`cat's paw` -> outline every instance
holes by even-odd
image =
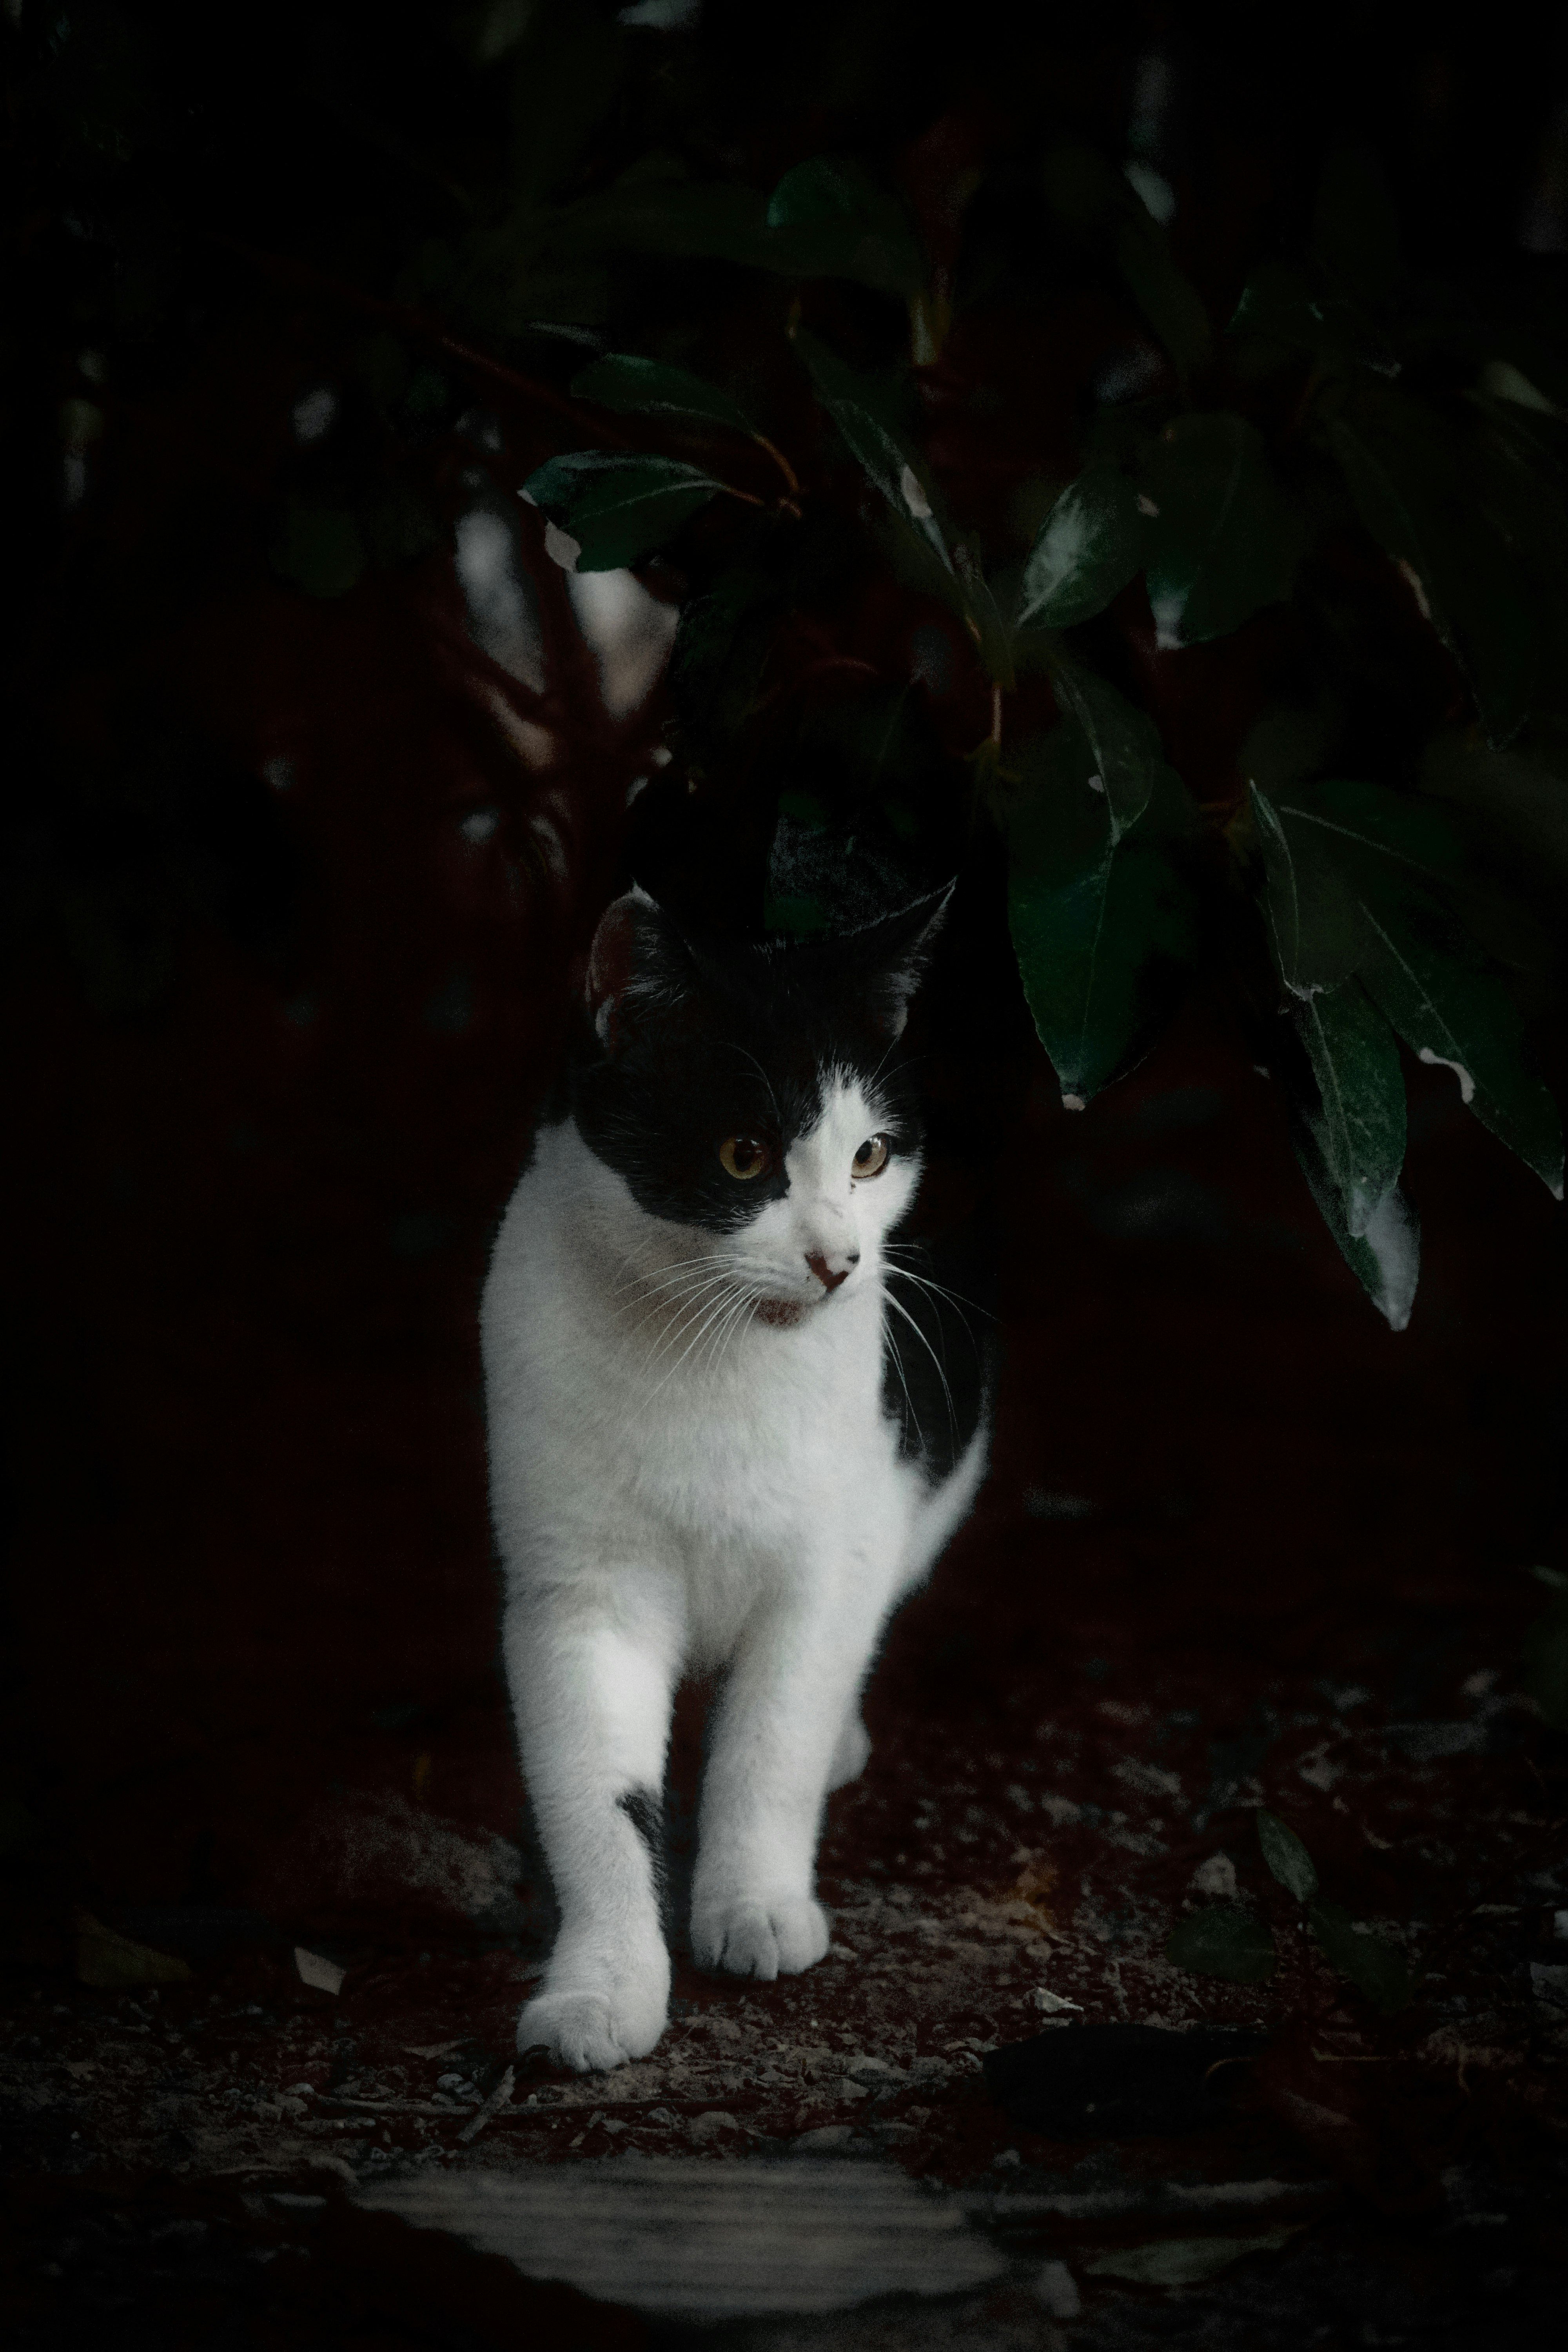
[[[700,1967],[773,1980],[779,1975],[799,1973],[819,1962],[828,1949],[829,1929],[826,1913],[813,1898],[805,1896],[762,1899],[737,1898],[694,1909],[690,1927],[693,1954]]]
[[[553,2061],[579,2073],[607,2071],[648,2054],[658,2042],[667,2021],[665,2002],[615,1990],[543,1991],[522,2009],[516,2033],[519,2054],[542,2046]]]

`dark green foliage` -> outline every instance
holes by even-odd
[[[1181,1969],[1243,1985],[1266,1982],[1273,1974],[1278,1961],[1273,1938],[1267,1926],[1250,1914],[1234,1906],[1215,1906],[1190,1915],[1179,1923],[1166,1942],[1165,1957]]]
[[[573,568],[585,572],[626,567],[665,541],[726,485],[696,467],[663,457],[587,452],[552,459],[531,475],[524,490],[576,545]]]
[[[55,634],[112,656],[259,571],[324,604],[449,544],[453,499],[480,458],[509,498],[523,473],[556,562],[584,572],[661,562],[683,608],[668,683],[673,751],[720,788],[752,864],[744,889],[781,924],[847,919],[827,868],[852,855],[885,892],[958,859],[981,826],[1005,839],[1010,931],[1027,1002],[1065,1095],[1086,1103],[1147,1048],[1194,970],[1226,981],[1281,1088],[1304,1179],[1345,1258],[1396,1328],[1411,1315],[1420,1240],[1404,1192],[1405,1056],[1449,1066],[1469,1111],[1560,1192],[1561,940],[1568,886],[1568,341],[1554,263],[1518,252],[1498,121],[1448,190],[1394,155],[1342,144],[1338,51],[1274,11],[1193,39],[1192,89],[1214,85],[1188,163],[1163,162],[1125,113],[1131,18],[1102,12],[1068,37],[972,12],[934,39],[882,0],[847,0],[778,25],[736,7],[675,35],[623,26],[592,0],[536,0],[356,27],[281,11],[172,43],[144,12],[22,13],[3,33],[16,88],[13,324],[0,351],[0,409],[12,421],[16,665],[26,674],[35,581],[63,581]],[[208,436],[130,549],[93,500],[135,462],[126,423],[205,366]],[[59,919],[108,995],[141,1002],[169,966],[166,921],[110,918],[98,883],[65,896]],[[298,331],[334,388],[331,432],[293,429],[281,373],[267,417],[240,422],[252,375]],[[1222,157],[1239,79],[1292,121],[1254,212]],[[936,741],[898,780],[876,743],[900,696]],[[833,768],[819,827],[786,802],[815,759]],[[1172,171],[1173,217],[1163,226],[1121,164]],[[814,696],[834,667],[850,712],[814,737]],[[93,487],[80,515],[60,498],[61,466]]]
[[[1166,426],[1156,443],[1140,482],[1147,513],[1146,556],[1149,593],[1161,644],[1175,647],[1228,635],[1264,605],[1284,599],[1306,540],[1304,520],[1284,494],[1268,463],[1262,434],[1239,415],[1226,413],[1183,416]]]
[[[1362,389],[1357,399],[1324,420],[1326,444],[1339,464],[1362,521],[1405,573],[1422,612],[1465,667],[1489,740],[1500,745],[1518,732],[1529,712],[1542,668],[1536,608],[1509,547],[1477,497],[1466,450],[1436,415],[1384,383]]]
[[[795,166],[782,178],[771,194],[764,218],[773,241],[767,266],[786,269],[790,275],[843,277],[891,294],[911,297],[919,293],[927,274],[926,261],[902,207],[858,161],[812,158]]]
[[[1336,782],[1297,790],[1276,807],[1255,787],[1253,798],[1267,877],[1266,901],[1276,962],[1288,989],[1301,1001],[1296,1015],[1323,1099],[1314,1127],[1322,1158],[1342,1197],[1348,1229],[1356,1235],[1397,1174],[1403,1153],[1403,1087],[1387,1024],[1424,1060],[1453,1066],[1466,1106],[1561,1194],[1564,1156],[1556,1103],[1524,1064],[1521,1018],[1506,989],[1442,899],[1463,903],[1464,852],[1449,823],[1435,810],[1368,783]]]
[[[1341,1202],[1346,1228],[1352,1238],[1363,1238],[1401,1171],[1405,1147],[1405,1111],[1403,1076],[1392,1032],[1354,978],[1306,997],[1293,1016],[1317,1085],[1318,1103],[1308,1121],[1323,1163]]]
[[[706,383],[686,370],[633,354],[608,354],[574,376],[571,387],[574,396],[624,412],[659,414],[715,423],[749,435],[754,430],[741,407],[719,388]]]
[[[1256,1816],[1259,1842],[1265,1862],[1273,1877],[1300,1902],[1309,1901],[1319,1891],[1316,1868],[1303,1842],[1278,1815],[1260,1808]]]
[[[1331,1966],[1341,1973],[1379,2010],[1389,2013],[1407,2004],[1414,1989],[1409,1969],[1402,1954],[1384,1939],[1355,1927],[1344,1907],[1317,1898],[1309,1906],[1308,1916],[1314,1939]]]
[[[1176,972],[1192,955],[1195,903],[1176,856],[1191,824],[1190,803],[1152,744],[1140,741],[1142,717],[1123,705],[1097,743],[1076,716],[1025,754],[1025,789],[1008,818],[1009,922],[1030,1011],[1066,1098],[1080,1108],[1120,1071],[1144,1040]],[[1108,741],[1121,762],[1121,811],[1112,802]],[[1096,680],[1092,716],[1105,719],[1112,690]]]
[[[1019,623],[1062,629],[1096,616],[1135,575],[1143,563],[1144,534],[1135,488],[1118,469],[1105,465],[1086,470],[1058,498],[1040,530],[1025,571]]]
[[[1320,1896],[1318,1870],[1302,1839],[1277,1814],[1259,1807],[1256,1819],[1262,1858],[1270,1874],[1302,1907],[1302,1916],[1325,1959],[1381,2010],[1388,2013],[1406,2004],[1415,1988],[1405,1957],[1384,1939],[1355,1927],[1347,1910]],[[1166,1957],[1180,1968],[1237,1982],[1261,1982],[1272,1974],[1276,1961],[1275,1942],[1266,1925],[1240,1907],[1225,1904],[1194,1913],[1180,1922],[1166,1943]]]

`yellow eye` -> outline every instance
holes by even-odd
[[[879,1175],[888,1163],[889,1153],[888,1143],[882,1136],[877,1135],[864,1141],[853,1158],[851,1173],[855,1179],[868,1179]]]
[[[773,1166],[773,1154],[767,1145],[752,1137],[733,1136],[725,1139],[720,1148],[720,1161],[730,1175],[741,1181],[747,1181],[767,1174]]]

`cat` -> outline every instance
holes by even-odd
[[[899,1039],[952,888],[843,937],[754,942],[690,937],[640,887],[610,905],[594,937],[576,1039],[497,1237],[480,1307],[492,1514],[506,1586],[502,1643],[527,1787],[562,1916],[545,1975],[518,2021],[517,2042],[581,2073],[608,2069],[652,2052],[666,2024],[671,1969],[663,1927],[663,1788],[674,1691],[684,1672],[724,1671],[700,1801],[689,1932],[699,1966],[765,1979],[810,1969],[829,1948],[814,1870],[825,1800],[868,1759],[859,1693],[889,1612],[928,1572],[970,1507],[985,1469],[985,1382],[941,1386],[940,1287],[917,1278],[901,1306],[892,1288],[921,1171],[921,1126]]]

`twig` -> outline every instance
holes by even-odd
[[[515,2083],[515,2067],[510,2063],[477,2113],[458,2135],[460,2144],[469,2143],[481,2132],[499,2111],[511,2100]]]
[[[371,2116],[412,2115],[455,2120],[468,2112],[464,2107],[454,2105],[440,2105],[426,2102],[389,2100],[384,2101],[353,2098],[336,2094],[325,2094],[322,2099],[322,2105],[344,2107]]]

